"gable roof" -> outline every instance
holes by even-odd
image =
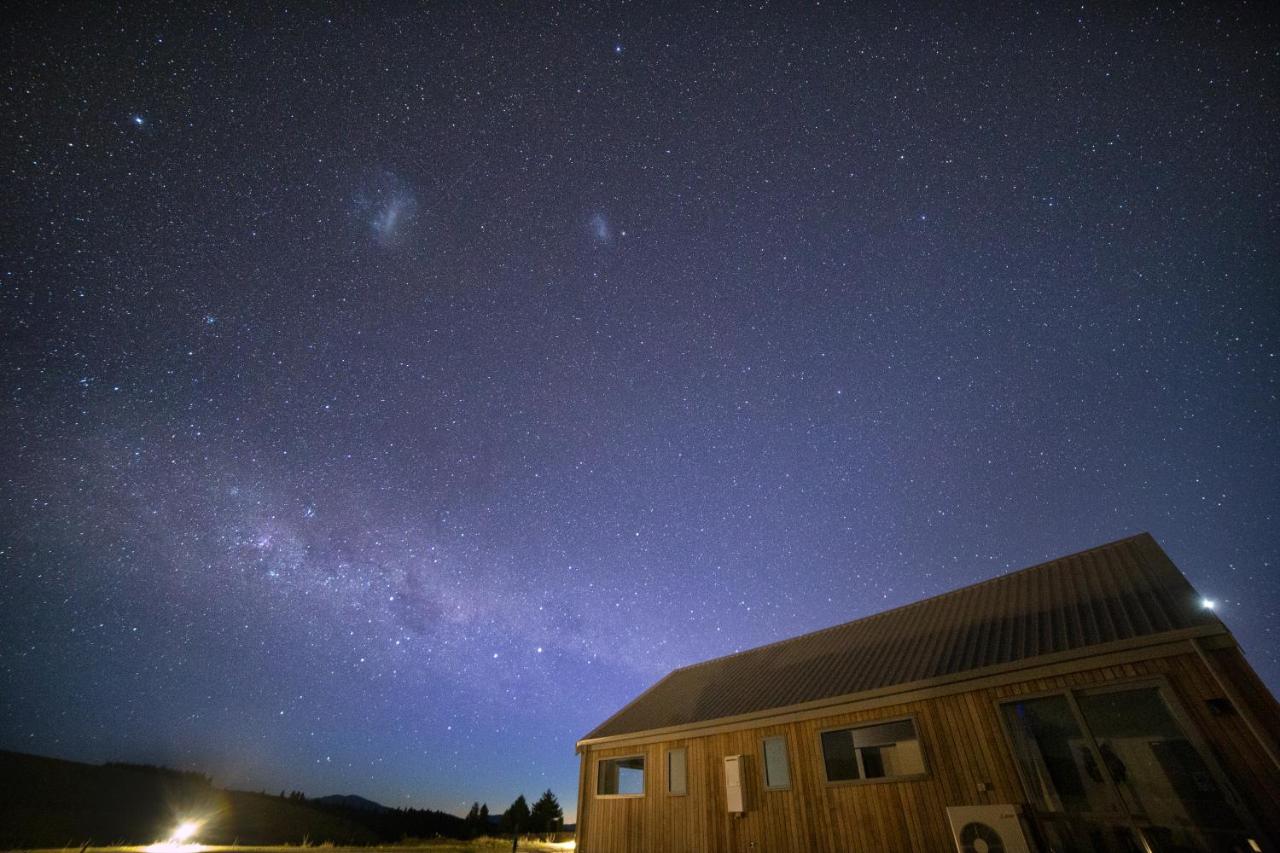
[[[584,741],[680,726],[894,686],[1111,642],[1201,626],[1222,626],[1214,614],[1200,606],[1200,597],[1151,536],[1144,533],[861,619],[675,670],[585,736]]]

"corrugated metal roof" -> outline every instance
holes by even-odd
[[[1194,589],[1149,534],[1141,534],[852,622],[675,670],[586,736],[586,740],[702,722],[919,681],[1095,645],[1218,623],[1216,616],[1201,607]]]

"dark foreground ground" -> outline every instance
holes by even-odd
[[[238,845],[196,845],[182,849],[179,853],[498,853],[511,851],[511,839],[479,838],[466,841],[443,839],[403,845],[379,845],[375,847],[336,847],[332,844],[322,844],[305,847],[298,845],[276,845],[272,847],[242,847]],[[520,839],[520,853],[557,853],[573,849],[573,840],[553,842]],[[87,847],[83,853],[157,853],[157,847]],[[24,853],[79,853],[79,847],[39,848],[24,851]]]
[[[420,839],[467,839],[473,832],[461,817],[431,810],[359,809],[272,794],[220,789],[202,774],[134,765],[91,765],[0,750],[0,850],[27,849],[79,850],[86,843],[92,850],[139,850],[158,839],[169,838],[179,823],[190,821],[200,826],[193,840],[211,845],[231,845],[237,850],[260,849],[296,850],[328,843],[328,849],[371,849],[376,845],[394,845],[403,852]],[[432,850],[488,850],[492,847],[467,846],[467,841],[451,847],[426,847]]]

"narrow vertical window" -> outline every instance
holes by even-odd
[[[785,789],[790,787],[789,763],[786,739],[781,736],[764,738],[763,743],[765,789]]]
[[[672,795],[685,795],[687,791],[687,753],[685,748],[673,748],[667,752],[667,792]]]

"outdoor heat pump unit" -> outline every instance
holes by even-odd
[[[948,807],[947,813],[958,853],[983,853],[999,851],[1003,853],[1032,853],[1032,849],[1023,831],[1017,805],[977,805]]]
[[[724,763],[728,813],[740,814],[744,812],[742,784],[742,766],[744,757],[740,755],[733,755],[724,757]]]

